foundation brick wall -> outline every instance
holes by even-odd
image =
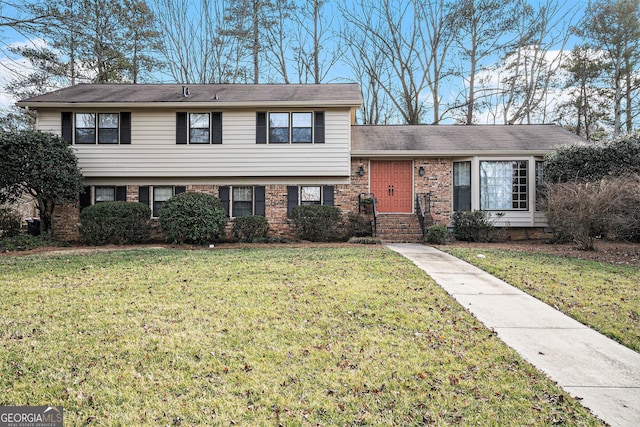
[[[431,219],[433,224],[451,226],[452,206],[452,173],[453,163],[451,158],[415,158],[414,163],[414,191],[416,195],[431,193]],[[369,158],[352,158],[351,163],[350,184],[339,184],[334,186],[334,205],[341,209],[345,217],[351,212],[358,213],[358,194],[369,192]],[[284,237],[294,237],[287,214],[287,185],[265,185],[265,215],[269,224],[271,236]],[[55,237],[62,240],[75,241],[79,240],[79,209],[77,204],[65,204],[56,206],[53,221]],[[544,237],[544,229],[504,229],[503,238],[515,240]],[[217,197],[219,193],[219,185],[186,185],[186,191],[206,193]],[[127,185],[127,202],[138,202],[139,185]],[[153,240],[163,240],[158,219],[152,217],[151,222],[152,229],[151,236]],[[225,228],[225,240],[232,239],[233,220],[229,220]],[[425,175],[419,176],[420,167],[424,167]],[[364,175],[360,177],[359,170],[361,166],[364,170]]]
[[[77,203],[64,203],[55,206],[52,219],[53,237],[59,240],[73,242],[79,240],[79,208]]]

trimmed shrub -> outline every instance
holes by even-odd
[[[345,231],[347,239],[354,237],[365,237],[373,235],[372,225],[372,221],[366,217],[362,215],[355,213],[349,213],[347,219],[345,223]]]
[[[148,206],[140,203],[116,201],[100,203],[84,208],[80,215],[80,239],[84,242],[92,245],[141,243],[150,239],[150,222],[151,212]]]
[[[492,240],[494,228],[489,212],[481,210],[473,211],[461,211],[455,212],[452,219],[455,239],[472,242],[488,242]]]
[[[340,209],[334,206],[316,205],[302,205],[294,207],[291,219],[294,232],[300,239],[317,242],[324,242],[337,240],[339,236],[342,220]]]
[[[447,243],[448,235],[448,230],[446,226],[440,225],[434,225],[429,227],[428,227],[425,238],[425,241],[430,244],[443,245]]]
[[[19,215],[12,209],[8,207],[0,207],[0,237],[6,238],[11,237],[17,236],[20,232],[21,226],[21,219]]]
[[[261,216],[243,216],[235,218],[232,231],[234,237],[241,242],[251,242],[261,240],[266,238],[269,230],[269,224],[265,217]]]
[[[194,244],[204,244],[217,240],[223,232],[226,221],[226,214],[220,200],[213,196],[202,193],[181,193],[166,201],[161,209],[159,219],[163,235],[166,241],[179,244],[189,243]]]

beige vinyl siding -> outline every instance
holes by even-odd
[[[57,135],[61,135],[61,110],[37,110],[37,127],[39,131],[45,132],[49,132],[53,133]]]
[[[325,110],[325,144],[284,144],[264,145],[255,143],[256,110],[239,110],[223,111],[223,144],[205,145],[176,145],[176,110],[166,111],[131,109],[131,145],[74,145],[79,165],[85,177],[192,177],[197,178],[238,177],[339,177],[348,179],[350,172],[350,114],[348,109]],[[61,125],[60,110],[38,111],[40,129],[60,134]],[[292,109],[287,111],[313,111],[302,109]],[[107,110],[81,110],[84,111],[107,111]],[[189,112],[207,111],[194,109]]]

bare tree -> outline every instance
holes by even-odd
[[[160,54],[166,64],[168,73],[174,81],[182,83],[203,83],[238,82],[244,73],[242,69],[242,60],[239,56],[240,49],[236,40],[226,40],[221,33],[226,29],[224,3],[214,0],[156,0],[153,10],[161,37]]]
[[[325,81],[333,68],[340,60],[343,54],[343,47],[341,38],[334,29],[340,26],[336,14],[332,13],[333,4],[324,0],[301,0],[298,12],[294,16],[294,21],[297,29],[293,48],[294,54],[293,65],[297,73],[299,82],[321,83]]]
[[[354,11],[351,5],[342,5],[342,12],[346,22],[346,26],[350,28],[345,36],[351,46],[361,50],[360,58],[373,52],[378,52],[389,71],[383,74],[373,73],[369,76],[377,80],[376,84],[394,105],[405,123],[410,124],[420,124],[425,111],[425,92],[428,87],[429,71],[424,65],[428,63],[427,56],[431,53],[423,50],[421,13],[416,13],[416,2],[411,0],[394,1],[390,0],[359,0]]]
[[[485,96],[478,93],[476,88],[477,78],[480,71],[492,57],[506,51],[515,41],[512,30],[519,20],[520,10],[519,5],[511,0],[457,0],[452,14],[453,24],[456,31],[456,43],[458,50],[465,62],[460,72],[467,85],[464,105],[466,105],[465,124],[472,124],[474,120],[474,112],[477,106],[478,98]]]
[[[548,0],[537,8],[530,6],[526,0],[520,0],[518,5],[521,11],[519,24],[517,28],[518,40],[515,49],[507,53],[500,66],[507,75],[502,80],[496,107],[502,109],[503,123],[507,124],[522,123],[531,123],[535,121],[543,121],[547,114],[547,103],[549,91],[560,84],[559,72],[566,56],[565,48],[571,34],[569,26],[576,7],[566,9],[566,3],[558,0]]]

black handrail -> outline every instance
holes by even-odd
[[[426,235],[426,231],[427,227],[431,225],[432,220],[431,213],[431,193],[422,193],[420,194],[416,194],[416,214],[418,218],[421,230],[424,238]]]
[[[358,213],[360,214],[364,211],[365,214],[373,214],[372,229],[372,237],[375,237],[377,232],[377,201],[373,193],[360,193],[358,196]],[[366,209],[365,206],[371,206],[371,209]]]

